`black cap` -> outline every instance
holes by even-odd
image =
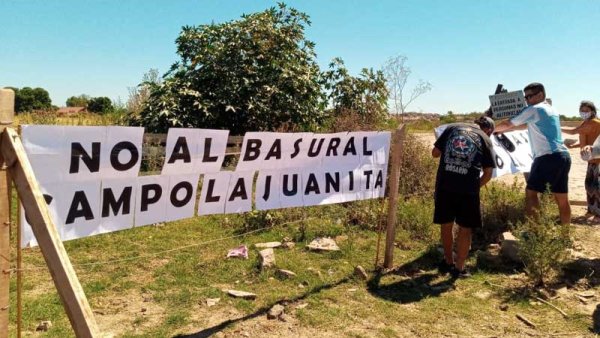
[[[485,116],[481,116],[473,122],[478,125],[479,125],[481,129],[490,129],[493,131],[495,128],[495,122],[489,117]]]

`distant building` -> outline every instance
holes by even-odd
[[[60,107],[57,111],[57,115],[65,117],[74,116],[78,115],[78,114],[87,112],[87,108],[85,107]]]

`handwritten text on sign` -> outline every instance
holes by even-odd
[[[143,127],[76,127],[29,125],[22,128],[23,143],[62,240],[67,240],[139,226],[202,215],[245,212],[252,210],[253,205],[259,210],[338,203],[363,199],[384,197],[390,138],[390,132],[354,132],[330,134],[252,132],[245,135],[239,161],[234,171],[221,170],[227,146],[228,131],[199,129],[170,129],[167,138],[164,164],[160,175],[139,176],[142,154]],[[25,225],[22,245],[34,245],[35,241],[30,228]]]
[[[511,117],[517,115],[526,105],[523,92],[521,91],[512,91],[514,92],[502,93],[488,96],[491,104],[492,116],[493,119],[502,119]]]

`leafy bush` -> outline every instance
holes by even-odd
[[[405,123],[410,131],[426,132],[430,132],[440,125],[440,124],[439,120],[421,119],[416,119],[418,120],[408,121],[405,120]]]
[[[35,124],[54,125],[59,123],[58,116],[55,111],[32,111],[34,112],[20,114],[18,117],[18,124]]]
[[[523,221],[525,217],[524,210],[524,186],[515,179],[511,185],[507,185],[493,180],[480,190],[482,207],[483,228],[474,231],[473,238],[473,245],[479,247],[484,247],[490,243],[495,243],[499,241],[499,236],[504,232],[512,229],[519,221]]]
[[[409,133],[406,136],[403,147],[403,158],[400,173],[400,180],[399,193],[406,198],[414,196],[427,196],[432,197],[435,186],[435,181],[437,165],[437,160],[431,156],[431,149],[417,139],[414,135]]]
[[[242,16],[239,20],[224,23],[184,27],[176,41],[180,61],[174,64],[164,77],[163,82],[150,84],[151,92],[140,115],[132,117],[131,123],[145,126],[150,132],[164,132],[170,127],[224,128],[230,130],[232,135],[238,135],[248,130],[256,131],[273,130],[286,123],[290,123],[304,130],[311,130],[322,123],[324,98],[320,86],[320,71],[314,50],[314,43],[305,39],[304,34],[305,26],[310,24],[308,16],[281,3],[277,8]]]
[[[379,199],[370,199],[368,200],[363,200],[351,202],[344,204],[347,208],[346,221],[349,225],[355,225],[362,229],[366,229],[375,230],[375,231],[381,227],[382,222],[385,222],[386,212],[387,209],[385,204]]]
[[[536,286],[542,285],[551,278],[563,264],[567,256],[567,250],[571,245],[570,226],[559,225],[550,209],[549,205],[553,203],[551,194],[545,192],[541,199],[540,208],[532,218],[528,217],[525,222],[519,222],[517,227],[519,242],[519,254],[525,265],[526,271],[529,277]]]
[[[7,87],[15,92],[15,113],[17,114],[27,112],[51,110],[52,104],[49,94],[45,89],[41,88],[37,88],[25,87],[21,88]]]
[[[114,109],[112,102],[109,97],[93,97],[95,98],[90,98],[87,104],[87,107],[90,112],[104,114],[112,112]]]
[[[427,243],[431,243],[436,242],[439,238],[439,226],[433,224],[433,218],[434,202],[432,198],[414,197],[413,198],[400,202],[398,206],[398,212],[397,216],[398,220],[397,227],[399,230],[408,232],[408,235],[411,240],[423,241]]]
[[[324,88],[327,93],[327,100],[331,109],[329,115],[333,117],[331,123],[333,131],[358,130],[375,130],[380,128],[389,117],[387,109],[388,92],[383,72],[364,68],[358,76],[351,76],[345,66],[341,58],[335,58],[330,65],[330,69],[322,73]]]

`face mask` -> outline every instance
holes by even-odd
[[[590,118],[591,117],[591,113],[589,112],[580,112],[580,115],[582,119],[586,120]]]

